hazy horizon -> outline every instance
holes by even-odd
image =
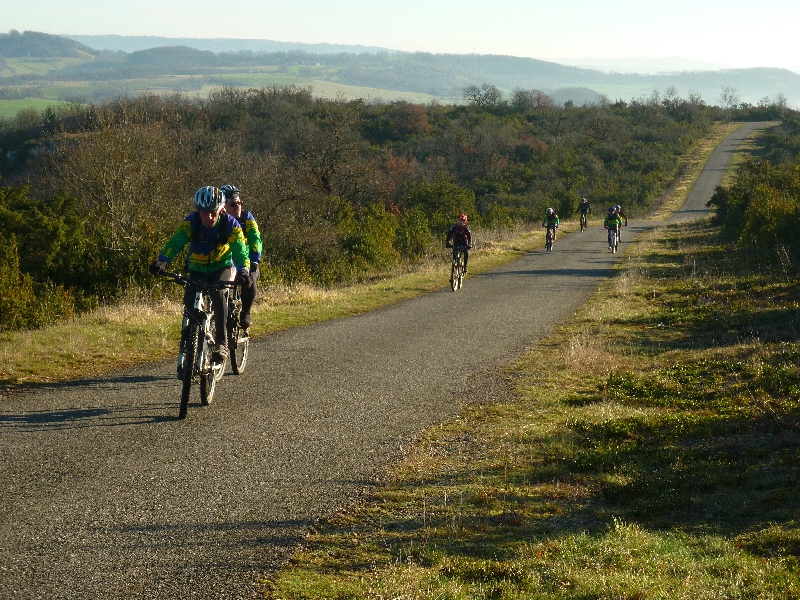
[[[800,21],[800,3],[787,0],[762,0],[755,10],[752,3],[741,0],[674,1],[667,7],[628,0],[610,0],[604,4],[586,0],[545,1],[541,0],[498,0],[487,10],[485,3],[467,0],[407,0],[402,5],[374,3],[363,0],[340,0],[335,3],[318,0],[274,1],[230,0],[221,11],[218,3],[205,0],[121,0],[109,4],[94,0],[29,0],[0,7],[0,20],[6,30],[33,31],[68,36],[97,35],[146,36],[174,38],[217,38],[374,47],[407,52],[510,55],[558,62],[593,61],[601,63],[678,60],[731,68],[778,67],[800,72],[800,58],[794,46],[795,24]]]

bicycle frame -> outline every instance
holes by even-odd
[[[608,227],[608,244],[613,252],[611,253],[616,253],[618,245],[619,239],[619,227]]]
[[[555,237],[556,231],[556,225],[547,225],[546,234],[546,249],[549,253],[552,249],[553,241]]]
[[[201,403],[209,406],[213,397],[216,382],[223,376],[225,365],[212,363],[210,348],[216,343],[214,311],[210,292],[214,289],[223,289],[235,286],[234,282],[224,282],[210,283],[188,279],[176,273],[163,273],[175,282],[185,286],[192,286],[196,288],[194,301],[191,308],[185,307],[184,312],[181,349],[178,361],[178,371],[182,381],[182,391],[179,418],[184,419],[187,412],[191,385],[194,378],[199,378]]]
[[[467,246],[453,246],[453,257],[451,269],[451,287],[453,291],[456,291],[462,287],[464,274],[464,252],[467,248]]]

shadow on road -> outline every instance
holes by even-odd
[[[608,276],[613,265],[608,264],[605,268],[560,269],[534,269],[514,271],[497,271],[482,274],[479,276],[492,278],[497,277],[507,277],[508,275],[531,276],[559,276],[578,277],[599,278]]]
[[[151,409],[155,412],[163,412],[165,404],[150,404],[126,408],[71,408],[39,411],[9,412],[0,413],[0,430],[11,428],[25,430],[54,429],[70,429],[145,424],[173,421],[177,418],[177,407],[175,416],[154,415],[149,417],[142,414],[144,410]]]
[[[7,410],[0,412],[0,429],[6,428],[37,429],[45,428],[56,429],[98,427],[144,424],[174,420],[174,418],[161,415],[146,416],[146,412],[160,413],[170,404],[156,403],[108,407],[63,407],[47,410],[24,411],[14,412]],[[54,384],[25,384],[18,392],[23,393],[37,393],[49,391],[69,391],[81,398],[81,403],[85,404],[85,399],[106,392],[129,392],[133,390],[147,390],[150,394],[154,388],[177,388],[177,380],[170,376],[135,375],[77,380]],[[177,408],[177,398],[174,404]]]

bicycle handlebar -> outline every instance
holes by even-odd
[[[203,288],[214,289],[219,290],[229,288],[233,288],[240,284],[235,281],[225,282],[217,282],[211,283],[187,278],[181,274],[172,272],[164,271],[160,276],[165,276],[174,282],[185,286],[192,285]]]

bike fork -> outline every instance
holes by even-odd
[[[181,329],[181,337],[178,361],[178,372],[182,374],[184,366],[186,354],[186,347],[188,343],[189,331],[189,317],[184,316]]]

